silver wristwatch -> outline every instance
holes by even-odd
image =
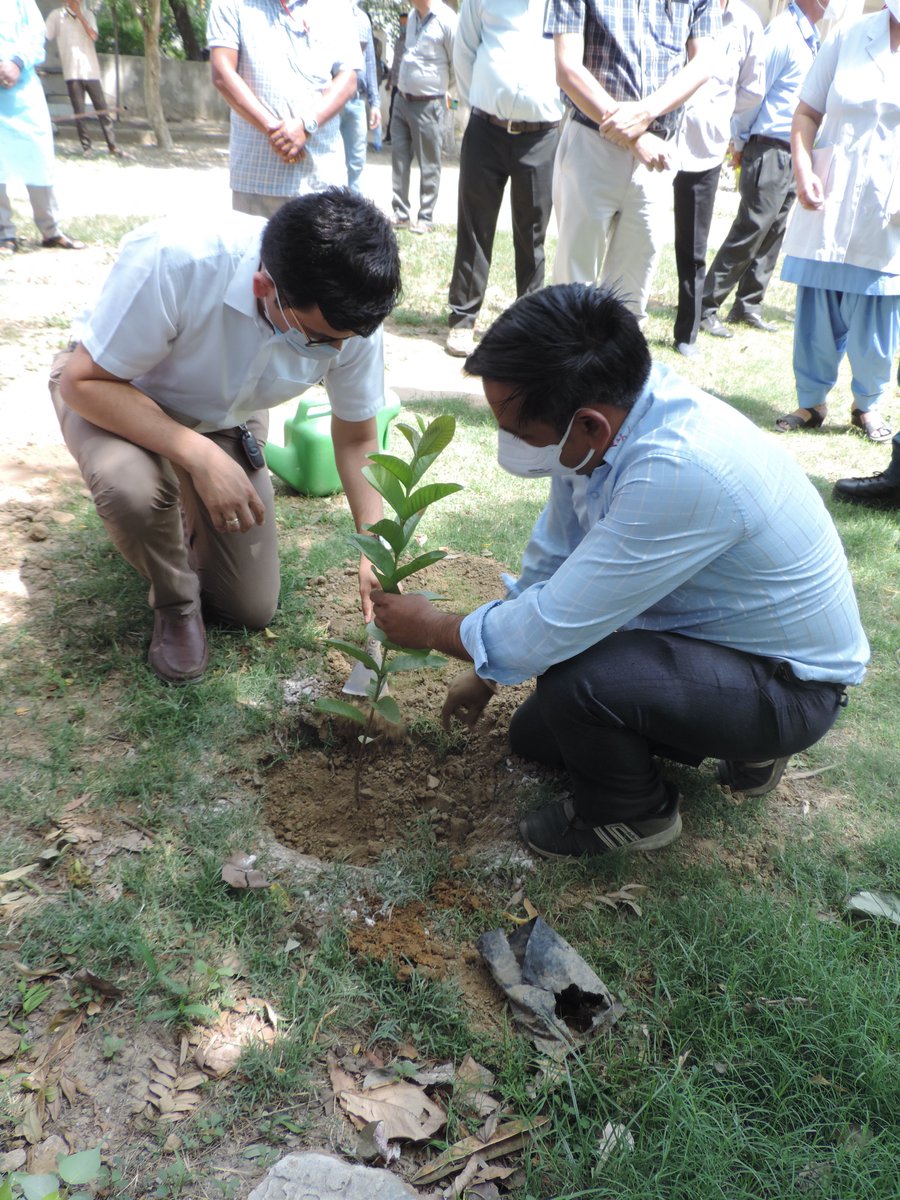
[[[310,114],[311,115],[301,115],[301,120],[306,131],[307,135],[313,135],[318,131],[319,124],[315,116]]]

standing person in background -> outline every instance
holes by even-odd
[[[12,179],[20,179],[27,187],[35,223],[41,235],[43,248],[83,249],[85,244],[70,238],[59,229],[57,206],[53,189],[54,153],[51,121],[44,93],[34,68],[44,61],[45,33],[43,20],[34,0],[3,0],[0,10],[0,255],[10,255],[19,248],[6,186]]]
[[[384,144],[390,144],[391,140],[390,133],[390,126],[393,115],[394,103],[398,91],[399,71],[405,49],[405,42],[408,19],[408,13],[403,12],[399,14],[399,32],[393,48],[392,60],[388,78],[390,90],[390,100],[388,118],[386,125],[386,133],[384,139]]]
[[[446,349],[452,356],[465,357],[474,351],[474,326],[485,296],[497,221],[506,185],[510,180],[517,297],[538,289],[544,284],[544,242],[551,210],[553,162],[562,107],[555,78],[552,46],[542,37],[544,0],[463,0],[454,48],[454,72],[460,99],[472,109],[461,147],[456,255],[449,290],[450,315]]]
[[[207,29],[212,81],[231,108],[230,177],[233,209],[257,216],[272,216],[288,198],[346,183],[346,167],[339,123],[333,119],[358,88],[357,72],[364,66],[349,0],[211,0]]]
[[[440,0],[413,0],[407,30],[405,47],[398,78],[398,91],[391,124],[393,201],[394,225],[420,234],[430,232],[440,184],[443,122],[452,75],[453,45],[457,27],[457,14]],[[420,174],[418,219],[411,225],[410,192],[410,172],[413,155],[418,163]]]
[[[793,120],[791,144],[798,203],[787,234],[782,278],[798,285],[793,356],[798,408],[775,421],[779,432],[817,429],[826,421],[828,395],[837,382],[840,363],[846,352],[851,370],[851,424],[873,442],[888,442],[893,434],[879,411],[879,403],[893,392],[893,362],[900,345],[900,180],[900,19],[900,0],[890,0],[889,7],[836,31],[825,44],[807,76]]]
[[[116,145],[113,122],[107,106],[100,81],[100,68],[94,44],[97,38],[97,22],[93,14],[81,0],[68,0],[67,4],[51,12],[46,23],[46,38],[56,40],[64,79],[75,118],[77,131],[84,155],[89,156],[92,152],[92,145],[85,114],[85,95],[89,96],[103,133],[110,155],[123,158],[127,156]]]
[[[604,282],[616,288],[642,324],[647,318],[647,303],[658,258],[670,230],[671,180],[678,109],[709,76],[716,55],[712,40],[721,26],[718,0],[647,0],[639,6],[628,0],[549,0],[544,32],[554,38],[558,82],[574,106],[572,117],[563,128],[554,166],[553,202],[559,234],[554,269],[555,282]]]
[[[676,267],[678,276],[678,300],[674,328],[674,348],[685,357],[697,354],[696,340],[701,316],[701,301],[706,271],[706,255],[715,197],[723,159],[730,139],[731,117],[758,106],[765,94],[765,67],[762,49],[763,27],[756,13],[741,0],[720,0],[722,11],[722,30],[715,40],[718,53],[711,78],[689,98],[684,107],[684,117],[678,140],[679,169],[673,181]]]
[[[343,141],[349,188],[357,192],[361,191],[359,183],[366,160],[368,128],[377,129],[381,123],[381,114],[377,70],[371,21],[369,17],[356,3],[352,3],[352,9],[364,62],[364,69],[359,75],[356,93],[347,100],[340,112],[340,133]]]
[[[733,123],[733,163],[740,169],[740,207],[730,230],[708,271],[704,287],[700,328],[715,337],[729,338],[734,335],[719,318],[718,309],[735,286],[736,294],[727,321],[765,332],[775,331],[775,325],[762,319],[761,306],[779,254],[795,192],[792,172],[790,138],[791,124],[801,88],[818,50],[819,40],[813,23],[826,7],[818,0],[796,0],[767,26],[764,35],[766,94],[759,108],[745,110]]]

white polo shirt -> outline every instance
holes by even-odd
[[[168,219],[149,223],[127,235],[94,309],[79,320],[72,332],[99,366],[138,387],[172,416],[202,433],[233,427],[259,409],[277,406],[323,380],[334,414],[347,421],[363,421],[375,415],[384,405],[383,341],[381,328],[368,338],[350,337],[337,355],[325,360],[293,351],[259,313],[251,280],[260,263],[260,243],[266,219],[234,213],[217,222],[215,230]]]

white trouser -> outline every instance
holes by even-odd
[[[646,320],[648,299],[661,249],[672,229],[672,171],[654,172],[641,165],[629,151],[617,146],[595,131],[570,119],[565,124],[556,155],[553,179],[553,205],[559,230],[554,269],[554,282],[601,282],[614,288],[642,323]]]

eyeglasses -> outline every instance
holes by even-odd
[[[269,279],[272,283],[276,301],[280,313],[288,328],[288,332],[299,333],[304,339],[301,348],[326,347],[340,349],[346,339],[345,337],[326,336],[311,336],[298,319],[294,324],[288,316],[282,304],[278,290],[271,276],[266,272]]]

